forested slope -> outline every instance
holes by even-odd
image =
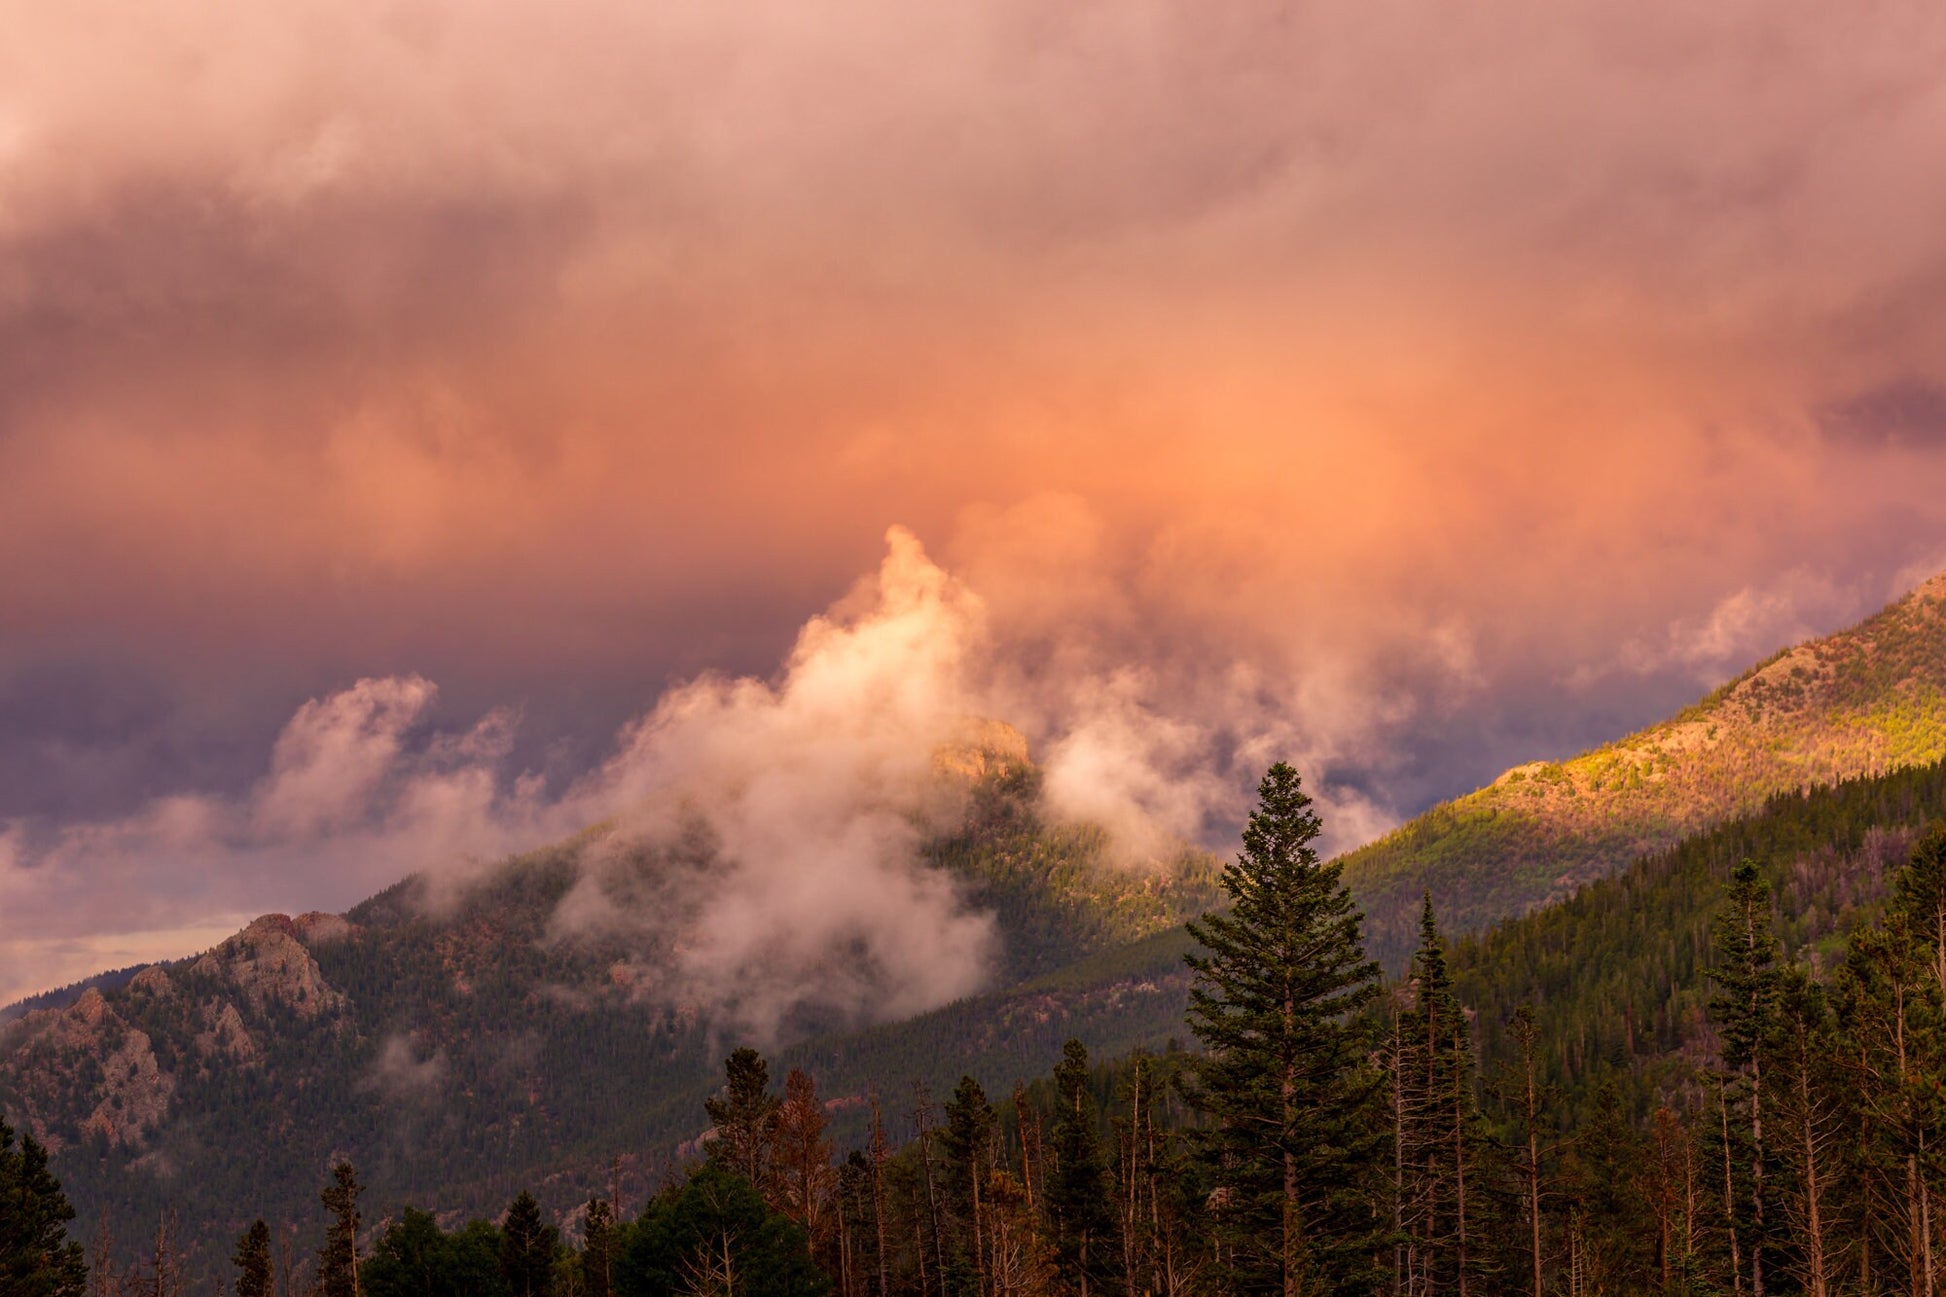
[[[166,1205],[179,1213],[189,1240],[212,1245],[242,1227],[241,1210],[305,1218],[322,1170],[342,1156],[356,1161],[378,1203],[435,1199],[457,1210],[488,1211],[524,1185],[565,1206],[620,1155],[644,1168],[701,1131],[700,1104],[732,1039],[704,1015],[643,992],[658,951],[640,940],[559,939],[549,920],[579,876],[598,833],[508,861],[448,906],[428,905],[424,880],[407,880],[342,915],[267,916],[202,958],[152,967],[0,1028],[0,1106],[55,1149],[55,1166],[85,1217],[151,1222]],[[1071,1022],[1114,1018],[1123,990],[1047,973],[1169,930],[1215,901],[1216,861],[1190,850],[1145,872],[1112,865],[1099,830],[1045,824],[1038,812],[1038,771],[1023,760],[998,760],[980,766],[958,828],[925,844],[926,862],[955,876],[967,903],[992,913],[1001,939],[992,995],[875,1032],[835,1015],[791,1022],[794,1035],[843,1043],[800,1046],[809,1058],[851,1057],[908,1077],[957,1078],[962,1043],[984,1042],[973,1064],[1039,1072]],[[1108,1029],[1104,1038],[1125,1045],[1145,1040]],[[866,1070],[843,1071],[864,1091]]]

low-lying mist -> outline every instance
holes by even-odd
[[[299,707],[276,740],[266,773],[244,797],[169,796],[122,820],[70,827],[37,838],[16,824],[0,842],[0,896],[55,925],[128,924],[128,910],[146,910],[157,929],[207,910],[341,908],[406,874],[420,874],[427,906],[445,908],[504,856],[599,827],[580,854],[581,876],[549,920],[550,940],[639,941],[654,994],[765,1039],[807,1013],[856,1021],[911,1015],[981,989],[997,956],[993,917],[970,906],[955,879],[920,862],[922,838],[957,823],[965,784],[943,774],[938,758],[999,716],[1026,731],[1043,766],[1046,815],[1105,827],[1116,863],[1136,870],[1235,813],[1239,792],[1215,776],[1210,751],[1261,755],[1275,736],[1235,728],[1239,707],[1212,707],[1202,725],[1160,708],[1153,678],[1138,668],[1103,663],[1081,640],[1001,626],[981,595],[933,561],[910,532],[892,528],[882,565],[803,629],[771,680],[707,674],[673,688],[620,732],[611,756],[563,787],[509,765],[518,714],[498,709],[457,732],[431,725],[437,686],[418,676],[369,678]],[[0,953],[0,982],[30,988],[46,946]]]

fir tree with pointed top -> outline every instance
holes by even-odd
[[[725,1086],[720,1093],[705,1100],[705,1110],[714,1126],[714,1137],[706,1148],[709,1160],[743,1176],[761,1191],[768,1193],[774,1140],[781,1101],[768,1090],[768,1065],[757,1050],[746,1046],[734,1050],[725,1061]]]
[[[331,1216],[324,1245],[319,1251],[316,1287],[319,1297],[361,1297],[357,1241],[361,1220],[358,1209],[358,1198],[363,1189],[350,1162],[343,1161],[334,1166],[332,1183],[321,1192],[320,1199]]]
[[[1765,1297],[1765,1263],[1771,1225],[1766,1213],[1766,1155],[1764,1120],[1764,1064],[1777,1023],[1778,944],[1774,931],[1774,913],[1768,884],[1756,863],[1746,858],[1733,870],[1724,910],[1717,918],[1713,933],[1716,962],[1710,973],[1718,988],[1710,1003],[1710,1014],[1720,1033],[1728,1103],[1741,1120],[1737,1131],[1744,1176],[1727,1225],[1734,1237],[1747,1239],[1752,1297]]]
[[[270,1247],[270,1232],[265,1221],[259,1217],[239,1238],[232,1254],[232,1262],[239,1272],[235,1281],[235,1297],[273,1297],[274,1275]]]
[[[584,1229],[584,1244],[581,1260],[582,1290],[586,1297],[611,1297],[613,1285],[613,1268],[615,1241],[615,1225],[613,1208],[605,1199],[593,1198],[587,1205]]]
[[[509,1207],[502,1229],[501,1268],[512,1297],[552,1297],[555,1256],[559,1240],[559,1230],[544,1221],[538,1201],[524,1189]]]
[[[1081,1041],[1071,1039],[1064,1044],[1063,1059],[1054,1072],[1059,1105],[1053,1131],[1053,1167],[1048,1176],[1045,1200],[1056,1270],[1065,1286],[1080,1297],[1115,1292],[1120,1268],[1119,1240],[1114,1213],[1110,1208],[1105,1165],[1098,1136],[1096,1108],[1088,1091],[1088,1055]]]
[[[1409,1003],[1402,1009],[1393,1056],[1399,1209],[1404,1251],[1414,1281],[1466,1296],[1478,1268],[1480,1121],[1473,1086],[1474,1061],[1470,1026],[1454,991],[1445,948],[1429,892],[1423,898],[1420,944],[1412,960]]]
[[[969,1075],[962,1075],[944,1109],[945,1123],[939,1138],[946,1161],[946,1201],[954,1223],[953,1273],[947,1276],[949,1290],[985,1292],[985,1245],[983,1217],[987,1209],[983,1188],[991,1170],[995,1113],[981,1085]]]
[[[1280,762],[1267,771],[1243,837],[1243,850],[1221,877],[1232,908],[1205,915],[1189,929],[1204,950],[1185,959],[1195,974],[1187,1020],[1207,1052],[1191,1066],[1184,1097],[1209,1120],[1198,1135],[1198,1155],[1215,1186],[1213,1222],[1227,1281],[1237,1292],[1300,1295],[1370,1291],[1379,1283],[1382,1220],[1378,1212],[1385,1122],[1374,1106],[1383,1081],[1367,1061],[1368,1029],[1359,1012],[1377,995],[1378,966],[1364,955],[1360,916],[1336,864],[1321,862],[1313,846],[1322,827],[1295,769]]]

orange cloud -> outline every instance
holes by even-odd
[[[1157,815],[1191,775],[1248,790],[1245,766],[1294,754],[1337,795],[1347,840],[1512,762],[1642,720],[1776,639],[1866,612],[1946,535],[1946,197],[1937,81],[1946,27],[1921,3],[1882,6],[1869,24],[1813,4],[1659,7],[1590,0],[1522,12],[1401,3],[981,5],[955,12],[886,3],[553,6],[408,0],[176,6],[0,4],[0,440],[0,820],[113,820],[165,796],[243,795],[295,707],[364,679],[437,679],[457,715],[523,707],[523,762],[567,780],[599,763],[613,728],[704,668],[769,672],[804,619],[874,564],[885,527],[905,523],[984,599],[993,637],[981,660],[1024,724]],[[1186,798],[1222,834],[1221,800],[1202,787]],[[1150,756],[1118,767],[1133,734]]]

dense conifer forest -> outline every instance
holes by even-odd
[[[650,1185],[628,1185],[618,1160],[610,1184],[564,1212],[522,1189],[494,1219],[462,1219],[438,1202],[374,1202],[348,1160],[324,1177],[308,1219],[249,1222],[220,1276],[187,1273],[174,1219],[95,1222],[92,1239],[68,1238],[73,1212],[33,1138],[0,1125],[0,1293],[124,1297],[232,1290],[240,1296],[648,1297],[667,1293],[830,1294],[859,1297],[1298,1293],[1929,1294],[1937,1291],[1946,1169],[1946,825],[1946,766],[1928,766],[1784,796],[1553,905],[1451,944],[1428,896],[1407,973],[1388,983],[1364,951],[1360,916],[1338,866],[1312,851],[1320,826],[1294,771],[1281,764],[1267,773],[1239,855],[1221,874],[1223,902],[1192,926],[1182,1046],[1099,1058],[1071,1039],[1041,1079],[993,1094],[972,1074],[939,1095],[896,1074],[877,1077],[860,1102],[827,1102],[803,1065],[778,1078],[756,1049],[735,1048],[702,1115],[711,1131],[688,1158],[662,1163]]]

